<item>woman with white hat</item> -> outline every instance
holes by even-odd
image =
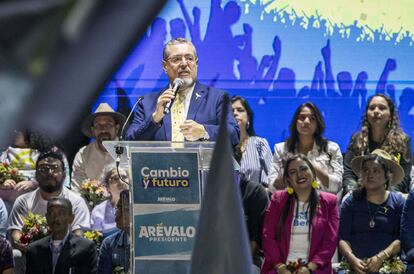
[[[397,192],[392,192],[388,190],[391,186],[401,182],[404,176],[404,171],[399,164],[397,159],[383,150],[378,149],[366,156],[355,157],[351,164],[354,172],[359,175],[360,180],[358,188],[343,202],[340,215],[339,250],[356,274],[372,273],[377,273],[385,260],[400,253],[400,226],[401,214],[405,199],[401,193]]]

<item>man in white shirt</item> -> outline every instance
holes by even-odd
[[[114,162],[114,161],[104,147],[102,143],[104,141],[116,140],[120,129],[126,120],[125,116],[118,112],[116,112],[106,103],[101,103],[93,114],[92,114],[85,119],[82,124],[82,132],[88,137],[97,139],[96,140],[81,148],[75,156],[72,169],[71,189],[79,193],[80,184],[87,179],[99,179],[104,167]]]
[[[16,273],[24,273],[25,260],[24,255],[27,249],[27,244],[20,243],[20,238],[22,234],[23,222],[23,218],[27,216],[29,212],[43,216],[46,215],[48,200],[53,197],[60,197],[68,199],[72,203],[73,207],[74,219],[71,225],[71,231],[76,234],[82,235],[82,227],[88,228],[90,223],[90,215],[89,210],[83,198],[76,193],[63,187],[65,176],[62,154],[58,149],[45,152],[40,155],[36,163],[36,179],[39,184],[39,188],[28,193],[22,195],[17,198],[8,220],[8,231],[11,237],[12,245],[15,250],[13,252],[15,256],[16,268]]]

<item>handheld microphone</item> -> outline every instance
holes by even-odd
[[[140,96],[132,108],[123,125],[120,132],[119,141],[122,141],[125,128],[129,120],[137,105],[144,97],[142,96]],[[115,151],[117,155],[116,161],[115,159],[115,161],[117,169],[120,163],[120,158],[124,151],[124,147],[118,144],[115,148]]]
[[[178,91],[184,83],[184,82],[185,81],[180,78],[176,78],[173,83],[173,85],[174,99],[173,99],[165,105],[164,112],[164,114],[168,114],[170,111],[172,105],[174,101],[176,96],[177,96]]]

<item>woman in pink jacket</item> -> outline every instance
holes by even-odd
[[[331,261],[337,244],[339,221],[338,203],[335,195],[317,190],[317,185],[315,171],[310,161],[304,155],[294,155],[285,162],[283,177],[288,187],[286,190],[274,192],[270,205],[265,214],[262,244],[265,256],[262,268],[262,274],[288,274],[292,273],[303,274],[313,273],[318,274],[332,273]],[[291,264],[299,261],[303,262],[294,270],[289,270]]]

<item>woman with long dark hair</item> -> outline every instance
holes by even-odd
[[[351,189],[357,186],[358,175],[353,172],[351,165],[353,158],[359,156],[367,155],[376,149],[382,149],[393,155],[399,159],[401,167],[404,169],[405,177],[393,187],[393,190],[397,190],[404,193],[408,193],[410,189],[410,184],[411,180],[410,175],[412,164],[412,155],[410,138],[404,133],[400,126],[397,109],[393,101],[387,96],[383,94],[376,94],[370,98],[363,116],[362,125],[361,129],[353,135],[347,149],[344,159],[344,170],[343,183],[346,188]]]
[[[242,157],[240,165],[240,170],[249,180],[260,183],[267,186],[268,178],[272,156],[269,144],[266,139],[256,136],[253,123],[254,113],[246,100],[240,96],[235,96],[231,98],[233,114],[240,129],[240,142],[237,146],[242,153]]]
[[[325,124],[321,113],[317,106],[311,102],[305,102],[298,107],[295,112],[290,125],[290,137],[284,142],[276,144],[274,150],[274,154],[269,177],[269,185],[273,186],[277,189],[284,189],[286,186],[283,177],[284,175],[283,170],[284,162],[289,157],[297,153],[300,153],[307,156],[312,163],[316,173],[316,177],[318,185],[321,190],[337,194],[341,188],[342,184],[343,165],[342,164],[343,158],[338,144],[327,139],[323,135],[325,128]]]
[[[270,205],[265,214],[262,244],[265,257],[261,273],[268,274],[310,273],[325,274],[332,273],[331,261],[335,251],[337,243],[339,220],[337,197],[332,194],[319,191],[316,179],[316,171],[308,158],[302,155],[294,155],[286,160],[283,175],[283,179],[287,186],[287,190],[277,191],[273,194]],[[305,264],[295,271],[289,271],[288,266],[289,262],[298,262],[300,258]]]
[[[358,274],[373,273],[377,273],[385,260],[399,254],[400,250],[400,225],[401,215],[405,200],[402,194],[398,192],[388,191],[389,187],[401,181],[404,176],[404,171],[399,165],[397,159],[385,151],[378,149],[367,155],[354,158],[351,164],[353,171],[360,176],[360,183],[357,189],[352,192],[341,205],[341,210],[339,251],[350,264],[353,271]]]

